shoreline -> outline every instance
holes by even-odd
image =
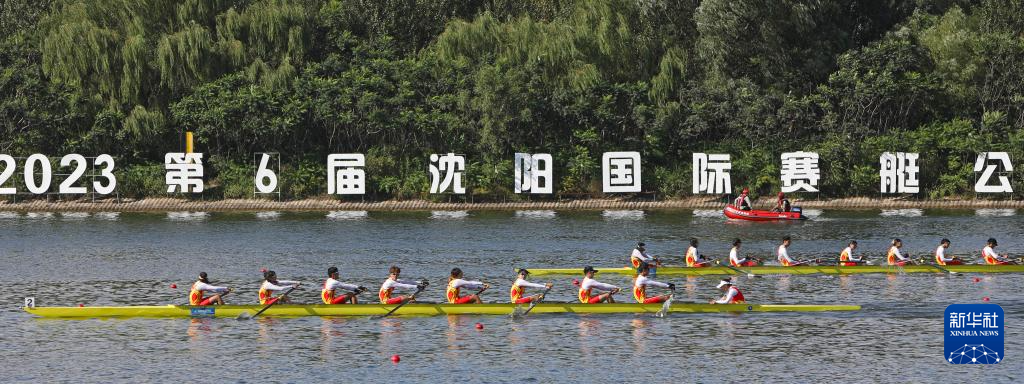
[[[325,198],[290,201],[278,201],[247,199],[231,199],[204,201],[170,198],[151,198],[133,201],[68,201],[48,202],[43,200],[14,203],[0,203],[0,211],[35,212],[164,212],[187,211],[226,212],[285,211],[467,211],[552,210],[575,211],[598,210],[658,210],[723,209],[724,205],[719,198],[691,198],[654,201],[611,199],[591,199],[558,201],[479,202],[435,202],[420,200],[349,202]],[[841,209],[845,210],[882,209],[1024,209],[1024,200],[919,200],[863,198],[794,201],[793,205],[808,209]],[[767,207],[774,201],[767,199],[759,199],[753,202],[755,207]]]

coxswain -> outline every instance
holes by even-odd
[[[771,211],[774,212],[791,212],[791,204],[789,200],[785,198],[784,192],[779,192],[777,196],[777,202],[775,206]]]
[[[757,261],[747,256],[745,256],[741,259],[739,255],[740,248],[742,243],[740,238],[734,240],[732,249],[730,250],[729,259],[730,265],[734,267],[751,267],[759,265]]]
[[[269,270],[264,273],[264,280],[258,292],[260,305],[266,305],[278,302],[287,304],[288,300],[287,296],[272,297],[274,292],[287,291],[302,284],[296,281],[278,280],[276,272]]]
[[[994,249],[998,244],[996,238],[989,238],[987,241],[987,245],[983,248],[982,252],[982,256],[986,264],[993,265],[1003,265],[1014,264],[1013,261],[1009,260],[1005,254],[1001,256],[997,254]]]
[[[779,262],[782,266],[796,266],[803,265],[807,263],[807,261],[798,261],[791,259],[788,254],[787,250],[791,243],[791,236],[785,236],[782,240],[782,244],[778,247],[777,252],[777,258]]]
[[[399,280],[401,271],[399,267],[395,266],[391,266],[389,270],[389,276],[382,285],[379,290],[378,294],[381,304],[401,304],[415,299],[412,295],[391,297],[395,289],[408,290],[422,290],[426,288],[428,282],[420,282],[415,284]]]
[[[940,245],[936,248],[935,255],[935,263],[938,265],[961,265],[963,264],[962,260],[955,256],[947,257],[945,253],[946,249],[951,245],[951,241],[945,238],[940,241]]]
[[[662,303],[669,299],[669,295],[662,295],[651,297],[647,297],[646,290],[648,286],[667,288],[673,292],[675,289],[675,285],[671,283],[662,283],[649,278],[649,267],[646,265],[642,265],[634,282],[633,291],[634,297],[638,303],[647,304]]]
[[[639,267],[643,264],[646,264],[655,266],[660,265],[660,260],[646,253],[645,243],[639,241],[632,252],[630,258],[630,262],[635,270],[639,271]]]
[[[453,268],[451,271],[446,291],[447,303],[454,304],[483,303],[478,295],[491,286],[490,285],[479,281],[463,280],[463,272],[458,268]],[[481,290],[476,294],[466,295],[464,296],[460,295],[461,288],[476,289]]]
[[[733,205],[737,208],[741,210],[751,210],[751,203],[749,197],[748,198],[749,190],[746,188],[744,188],[741,193],[734,201]]]
[[[593,278],[598,271],[590,266],[588,266],[583,269],[584,278],[582,282],[578,284],[579,289],[578,294],[578,298],[582,303],[589,304],[604,303],[602,302],[615,303],[613,295],[621,290],[619,287],[609,284],[601,283]],[[595,296],[592,294],[594,289],[606,292]]]
[[[231,292],[230,288],[211,285],[206,272],[200,272],[198,281],[194,282],[190,288],[189,297],[189,305],[196,306],[206,306],[215,304],[220,305],[224,305],[223,296]],[[208,297],[204,297],[205,292],[215,293]]]
[[[730,278],[723,278],[717,286],[717,287],[725,293],[719,300],[711,300],[709,304],[742,304],[746,302],[742,292],[735,286]]]
[[[903,256],[900,250],[903,245],[901,239],[897,238],[892,240],[891,245],[887,253],[887,261],[888,265],[902,266],[914,264],[909,255]]]
[[[526,279],[530,273],[526,268],[518,270],[517,277],[510,290],[510,298],[512,303],[519,304],[527,304],[540,299],[544,296],[544,293],[540,293],[529,296],[524,296],[526,288],[550,289],[553,285],[552,283],[540,284],[528,282]]]
[[[327,272],[328,278],[324,283],[321,294],[321,298],[325,304],[358,304],[357,296],[368,289],[358,285],[345,283],[338,281],[339,275],[338,268],[331,266]],[[338,288],[350,291],[341,295],[335,295]]]
[[[848,247],[844,248],[841,252],[839,256],[839,266],[854,266],[867,262],[863,257],[855,257],[854,254],[855,251],[858,247],[858,243],[856,240],[852,240],[848,243]]]
[[[686,250],[685,260],[687,267],[706,267],[710,264],[710,260],[708,260],[699,252],[698,248],[698,240],[695,238],[690,238],[690,247]]]

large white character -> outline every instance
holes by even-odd
[[[327,159],[328,194],[334,194],[347,195],[354,194],[358,195],[365,194],[365,171],[362,169],[365,165],[365,156],[362,154],[330,154]]]
[[[168,186],[168,193],[180,192],[183,193],[201,193],[204,189],[204,185],[203,181],[204,173],[204,167],[202,163],[203,153],[165,153],[165,182]]]
[[[984,171],[978,178],[975,187],[975,191],[979,193],[1012,193],[1013,191],[1009,179],[1006,175],[998,175],[999,185],[989,185],[989,180],[998,167],[997,163],[1001,164],[1004,172],[1012,172],[1013,168],[1008,152],[983,152],[978,155],[974,168],[974,172],[979,172]]]
[[[549,194],[553,192],[552,178],[553,172],[553,157],[549,154],[541,154],[515,153],[514,164],[515,162],[515,193]]]
[[[431,154],[429,169],[431,181],[430,193],[443,193],[447,191],[450,186],[454,194],[465,194],[465,188],[462,184],[462,175],[465,170],[465,156],[452,153],[443,155]],[[442,181],[440,173],[446,172]]]
[[[812,152],[801,152],[789,152],[781,154],[782,165],[781,170],[782,192],[789,193],[801,190],[809,192],[819,192],[816,188],[820,175],[820,170],[818,166],[819,154]]]
[[[729,154],[717,154],[693,153],[692,158],[692,193],[697,194],[722,194],[731,193],[731,158]]]
[[[919,153],[909,153],[899,152],[895,153],[885,152],[880,157],[880,187],[881,193],[918,193],[920,189],[920,183],[918,179],[919,168],[916,163],[919,157]]]
[[[617,193],[640,192],[642,188],[641,179],[641,161],[639,152],[630,151],[628,152],[605,152],[602,157],[602,170],[603,192],[608,193]]]
[[[270,162],[272,155],[276,155],[278,154],[263,153],[258,154],[254,154],[254,164],[256,155],[259,155],[259,161],[254,173],[254,177],[255,193],[266,194],[278,193],[278,179],[275,170],[270,168]],[[280,166],[278,161],[278,170]]]

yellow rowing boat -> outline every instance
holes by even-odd
[[[740,274],[740,271],[757,275],[795,275],[818,274],[840,275],[847,274],[885,274],[908,273],[946,273],[942,269],[959,273],[1024,273],[1024,265],[953,265],[947,266],[915,265],[906,266],[872,265],[861,265],[859,266],[795,266],[791,267],[773,266],[738,267],[734,269],[722,266],[716,266],[700,268],[682,267],[658,267],[655,273],[660,276],[691,276],[714,275],[731,275]],[[582,275],[582,268],[528,268],[532,275]],[[635,274],[635,269],[627,267],[595,267],[600,273],[625,274]]]

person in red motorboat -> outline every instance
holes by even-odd
[[[779,192],[777,196],[777,202],[775,206],[771,211],[774,212],[791,212],[792,208],[791,204],[789,200],[785,198],[784,192]]]
[[[752,209],[750,200],[748,196],[749,192],[749,188],[744,188],[739,196],[734,200],[733,205],[738,209],[747,211]]]

